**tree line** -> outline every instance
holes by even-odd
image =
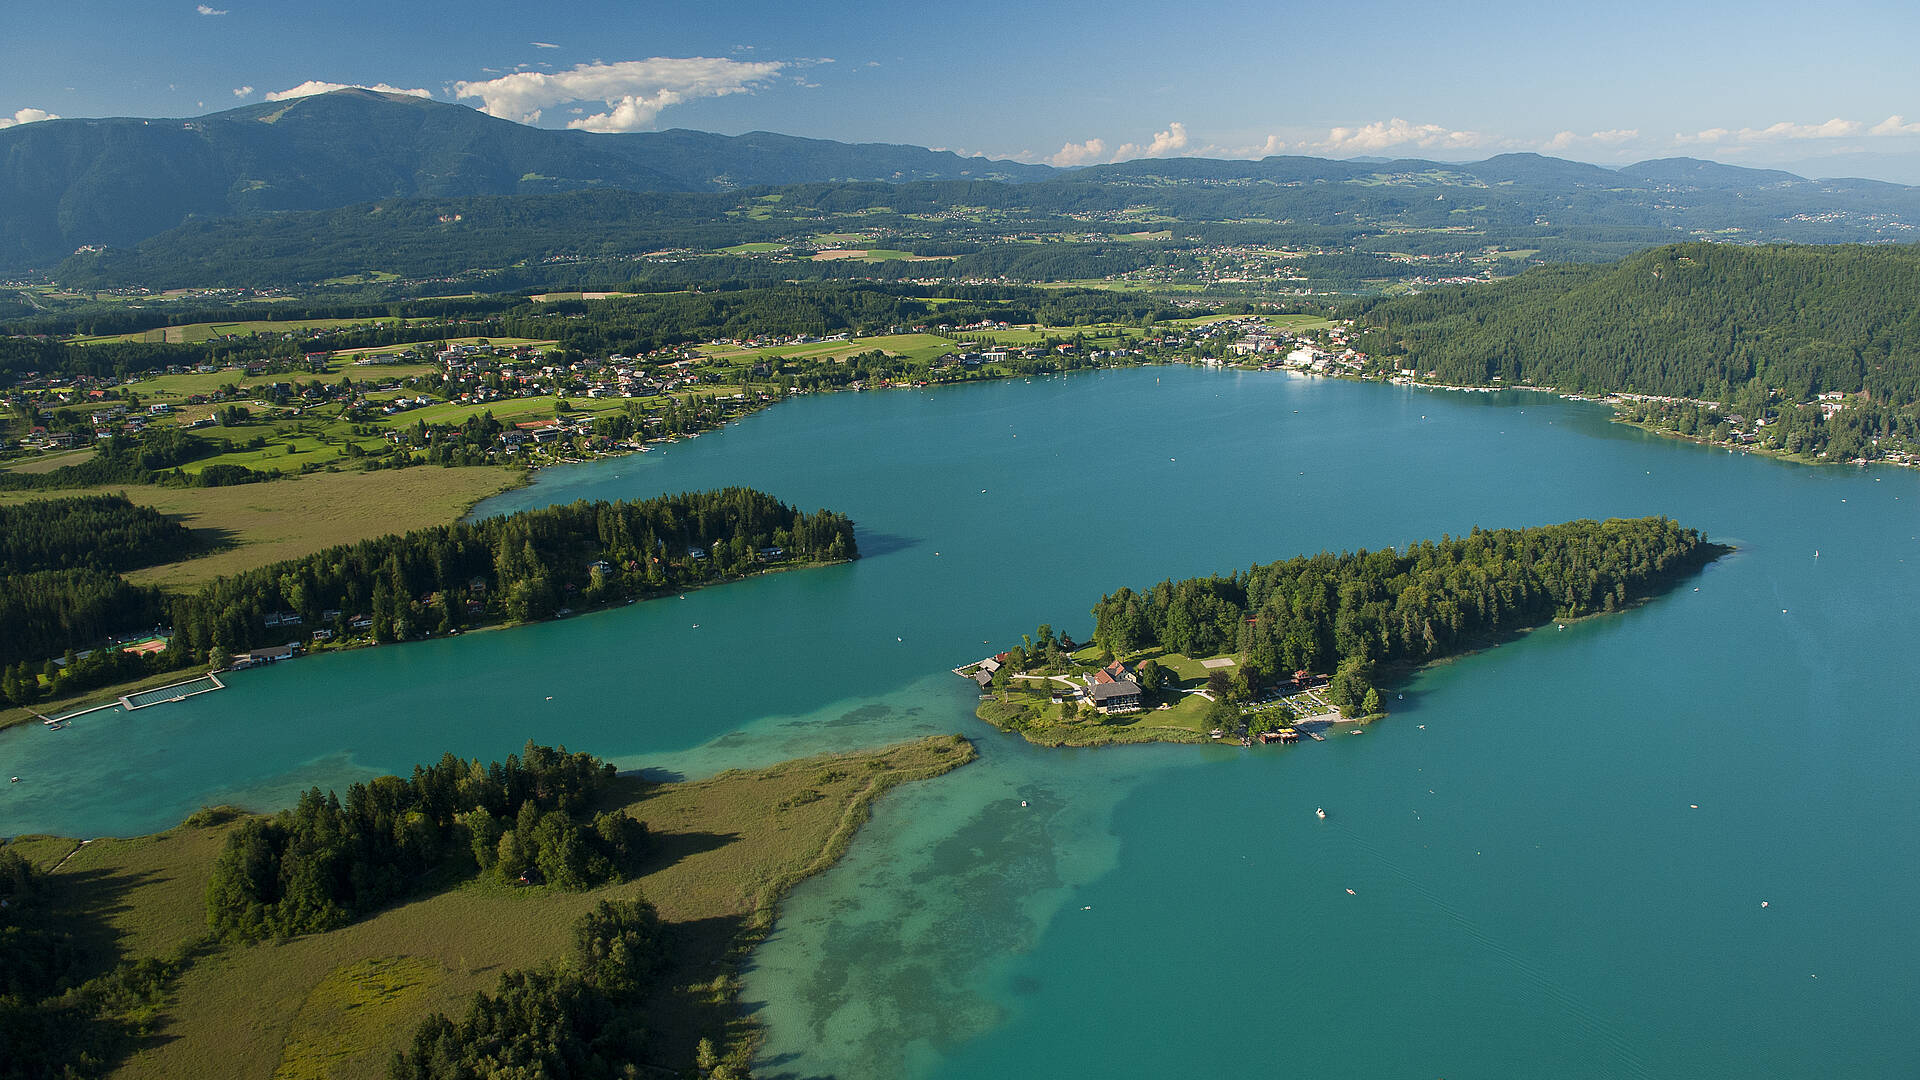
[[[175,560],[189,554],[194,544],[190,530],[152,508],[133,504],[123,493],[42,500],[0,507],[0,572],[19,573],[82,567],[119,571]]]
[[[228,449],[175,426],[156,426],[137,436],[118,436],[101,441],[94,456],[79,464],[65,465],[39,474],[0,470],[0,490],[58,490],[118,483],[197,487],[218,487],[263,481],[277,477],[278,471],[258,471],[231,464],[211,464],[195,474],[184,473],[179,466]]]
[[[0,678],[1,704],[31,705],[52,693],[69,693],[162,671],[199,665],[224,666],[237,651],[364,632],[377,642],[399,641],[458,629],[477,620],[539,621],[573,606],[585,607],[739,577],[771,562],[816,562],[857,558],[858,548],[851,520],[833,511],[802,512],[758,491],[739,487],[634,501],[583,501],[367,540],[217,579],[188,594],[171,596],[100,570],[61,570],[9,577],[0,597],[0,663],[13,665]],[[171,626],[168,649],[146,657],[101,647],[83,659],[72,655],[111,636],[158,626]],[[64,650],[68,664],[52,663]]]
[[[1494,285],[1438,288],[1418,295],[1362,302],[1349,312],[1367,329],[1359,348],[1393,363],[1460,384],[1523,383],[1594,392],[1624,391],[1730,402],[1775,390],[1794,403],[1828,391],[1860,395],[1881,406],[1905,407],[1920,402],[1920,310],[1911,301],[1920,289],[1920,246],[1741,246],[1690,242],[1658,248],[1610,265],[1545,267]]]
[[[615,1080],[636,1075],[634,1063],[645,1060],[651,1043],[644,1003],[672,958],[672,943],[652,904],[637,898],[600,902],[574,925],[572,950],[562,963],[548,968],[507,972],[493,993],[476,993],[459,1021],[435,1012],[417,1026],[408,1050],[396,1053],[388,1067],[389,1080],[467,1080],[478,1077],[511,1076],[565,1077],[574,1080]],[[699,1061],[705,1075],[715,1064],[711,1048],[703,1039]]]
[[[429,873],[447,867],[487,871],[503,879],[578,890],[619,876],[646,847],[646,826],[616,810],[589,816],[594,798],[614,780],[615,768],[590,755],[528,744],[522,754],[486,766],[446,754],[436,766],[415,767],[412,777],[386,776],[349,788],[345,799],[312,788],[293,807],[270,818],[251,818],[231,834],[216,862],[207,892],[207,921],[216,934],[240,940],[258,940],[326,930],[341,926],[415,890]]]
[[[1534,528],[1473,531],[1467,536],[1414,543],[1404,548],[1299,557],[1234,573],[1159,583],[1141,593],[1124,587],[1096,604],[1093,643],[1118,656],[1156,648],[1197,657],[1235,652],[1249,669],[1271,676],[1301,671],[1336,671],[1339,696],[1365,695],[1376,665],[1416,665],[1462,651],[1487,638],[1563,617],[1613,611],[1658,592],[1678,575],[1698,568],[1727,550],[1662,516],[1637,519],[1583,520]]]

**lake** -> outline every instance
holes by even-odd
[[[549,471],[477,512],[739,484],[856,519],[864,558],[846,566],[783,574],[526,628],[326,656],[233,676],[229,689],[175,704],[0,734],[0,767],[24,780],[0,794],[0,830],[124,835],[166,827],[206,802],[283,806],[309,785],[338,786],[452,752],[492,759],[534,738],[680,777],[939,731],[963,731],[982,747],[976,765],[887,796],[840,866],[798,888],[745,979],[745,999],[767,1026],[761,1076],[1551,1075],[1559,1077],[1912,1076],[1920,1066],[1911,1002],[1920,935],[1908,915],[1920,898],[1920,736],[1906,690],[1920,638],[1920,474],[1896,469],[1812,468],[1680,443],[1609,423],[1605,409],[1537,394],[1465,394],[1262,373],[1146,368],[938,389],[808,397],[659,452]],[[1669,595],[1627,613],[1549,629],[1420,674],[1365,734],[1287,748],[1160,746],[1042,751],[975,721],[972,688],[946,670],[1011,644],[1042,622],[1084,638],[1101,593],[1321,550],[1388,546],[1472,529],[1663,513],[1739,549]]]

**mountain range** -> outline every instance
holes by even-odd
[[[691,242],[656,227],[704,220],[712,237],[731,243],[785,238],[834,213],[863,213],[901,233],[970,206],[1057,232],[1151,215],[1180,224],[1193,241],[1347,244],[1370,224],[1373,237],[1410,228],[1431,236],[1460,230],[1520,249],[1601,240],[1613,245],[1573,257],[1603,257],[1686,236],[1815,242],[1909,240],[1920,232],[1920,188],[1862,180],[1820,180],[1683,158],[1640,162],[1617,170],[1533,154],[1505,154],[1475,163],[1278,156],[1257,161],[1162,157],[1068,170],[891,144],[849,144],[758,132],[733,137],[686,130],[607,134],[534,128],[431,99],[351,89],[181,119],[80,119],[43,121],[0,131],[0,272],[48,269],[82,249],[139,250],[144,265],[165,261],[176,246],[205,245],[210,225],[233,251],[266,237],[325,236],[339,223],[317,216],[356,206],[414,206],[390,220],[492,213],[509,236],[517,212],[471,201],[505,197],[572,231],[580,222],[555,214],[554,197],[589,191],[691,197],[696,202],[623,199],[598,205],[628,217],[620,247],[634,248],[637,225],[661,242]],[[813,217],[749,233],[733,227],[764,217],[743,209],[744,189],[795,188]],[[513,249],[514,259],[580,252],[547,242]],[[928,240],[981,240],[981,233],[926,226]],[[364,250],[379,250],[379,228],[360,222]]]
[[[1032,180],[1053,175],[1050,167],[974,158],[912,146],[840,143],[759,132],[732,137],[685,130],[615,134],[540,129],[492,117],[469,107],[398,94],[349,89],[286,101],[261,103],[190,119],[67,119],[38,122],[0,131],[0,271],[48,265],[84,246],[126,246],[191,220],[294,210],[320,210],[391,198],[545,194],[586,189],[687,192],[837,180],[896,182],[939,179]]]

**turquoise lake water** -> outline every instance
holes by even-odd
[[[1604,409],[1532,394],[1459,394],[1265,374],[1161,368],[795,401],[663,452],[551,471],[479,511],[739,484],[855,518],[865,558],[846,566],[769,577],[534,627],[315,658],[233,677],[228,690],[150,709],[1,734],[0,833],[130,834],[168,826],[204,802],[282,806],[308,785],[336,786],[453,752],[494,758],[536,738],[683,777],[931,732],[963,731],[982,747],[978,764],[887,796],[840,866],[798,888],[746,977],[747,1002],[767,1026],[762,1076],[1908,1077],[1920,1073],[1914,1014],[1920,893],[1920,713],[1908,699],[1920,637],[1920,473],[1889,469],[1815,469],[1662,440],[1607,422]],[[1547,630],[1421,674],[1366,734],[1288,748],[1153,747],[1042,751],[976,722],[971,687],[947,673],[1044,622],[1083,636],[1100,593],[1329,548],[1377,547],[1471,529],[1662,512],[1740,549],[1673,593],[1627,614]]]

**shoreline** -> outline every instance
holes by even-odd
[[[818,753],[696,780],[660,782],[624,770],[602,806],[650,822],[655,850],[620,878],[585,890],[523,889],[458,874],[356,916],[345,925],[276,942],[220,945],[191,955],[147,1006],[171,1036],[163,1044],[132,1046],[113,1068],[175,1075],[225,1054],[261,1075],[286,1062],[292,1033],[321,1049],[337,1049],[377,1069],[389,1038],[401,1049],[418,1022],[437,1009],[453,1015],[465,999],[460,993],[418,1003],[399,1026],[360,1027],[347,1016],[301,1032],[301,1011],[281,1011],[274,1000],[306,1002],[342,970],[393,955],[396,925],[417,954],[445,969],[430,985],[464,979],[475,989],[488,990],[501,970],[527,970],[551,962],[563,940],[546,931],[601,899],[643,895],[658,905],[664,925],[689,927],[671,974],[634,1007],[671,1031],[653,1048],[655,1071],[669,1072],[693,1061],[696,1040],[709,1039],[720,1060],[745,1073],[762,1039],[762,1026],[741,1003],[743,968],[777,922],[782,901],[803,881],[837,866],[886,793],[903,784],[934,779],[978,760],[975,743],[958,733],[924,736],[859,750]],[[87,900],[85,877],[68,903],[74,918],[142,928],[117,954],[123,964],[169,951],[172,935],[197,939],[204,924],[204,882],[228,833],[253,812],[212,813],[205,808],[170,828],[123,838],[80,839],[37,832],[1,842],[51,873],[91,875],[132,865],[148,875],[104,907]],[[268,1026],[267,1037],[225,1043],[237,1009],[243,1023]],[[268,986],[256,1000],[238,1001],[220,984],[233,979]],[[731,856],[707,839],[736,832],[748,846]],[[523,920],[522,934],[496,941],[501,921]],[[729,923],[722,937],[700,928]]]
[[[1010,706],[1011,702],[995,694],[982,695],[973,712],[977,719],[1002,733],[1020,736],[1031,744],[1047,748],[1072,748],[1155,743],[1236,745],[1251,749],[1252,743],[1231,743],[1190,727],[1138,726],[1142,721],[1119,725],[1102,720],[1067,721],[1033,717],[1040,725],[1003,723],[988,715],[994,705]],[[1382,693],[1397,692],[1429,668],[1449,664],[1528,637],[1551,625],[1561,627],[1616,616],[1650,604],[1676,589],[1683,579],[1700,573],[1713,563],[1738,551],[1737,546],[1702,540],[1698,562],[1657,579],[1653,590],[1611,611],[1597,611],[1577,616],[1556,615],[1542,622],[1474,638],[1454,653],[1413,664],[1399,663],[1377,668],[1374,686]],[[1389,709],[1330,722],[1351,725],[1356,732],[1392,715]],[[1047,677],[1014,673],[1012,679],[1047,681]],[[1021,719],[1031,716],[1031,704],[1018,704]],[[1157,710],[1148,709],[1136,714],[1144,720]]]
[[[639,596],[537,620],[521,621],[500,620],[457,630],[436,639],[430,634],[400,641],[382,642],[362,640],[306,648],[303,657],[353,652],[372,648],[403,645],[470,634],[504,631],[600,613],[687,592],[736,583],[768,575],[847,564],[856,560],[842,559],[763,568],[747,574]],[[192,672],[225,674],[235,668],[197,669],[191,666],[169,670],[137,680],[92,689],[52,702],[37,702],[32,706],[12,706],[0,711],[0,734],[39,720],[38,711],[53,719],[117,705],[119,698],[195,677]]]

